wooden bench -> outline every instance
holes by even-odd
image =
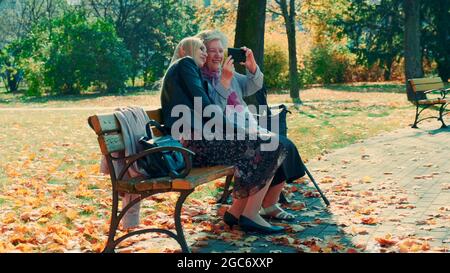
[[[408,81],[414,94],[412,102],[416,105],[416,112],[414,124],[413,123],[412,128],[418,128],[417,125],[421,121],[432,118],[436,118],[441,121],[442,125],[441,128],[446,128],[447,126],[444,121],[442,117],[449,113],[448,112],[444,114],[444,110],[448,104],[448,99],[445,98],[450,88],[445,89],[442,80],[438,77],[435,78],[421,78],[409,79]],[[426,109],[436,105],[440,105],[439,110],[439,116],[432,116],[420,119],[419,118],[420,114]],[[428,97],[429,95],[434,93],[437,93],[441,96],[433,98]],[[419,112],[419,107],[421,109]]]
[[[114,252],[115,247],[124,240],[132,236],[150,232],[157,232],[165,234],[174,239],[178,242],[183,252],[190,252],[190,251],[185,239],[180,219],[182,206],[187,197],[194,191],[197,186],[226,176],[226,184],[224,194],[221,199],[226,202],[229,188],[234,172],[234,166],[218,166],[203,168],[192,168],[192,163],[189,156],[194,154],[187,149],[176,147],[161,147],[149,149],[133,156],[118,158],[113,156],[112,153],[120,152],[124,152],[125,146],[121,133],[120,125],[113,113],[96,115],[89,117],[88,122],[90,126],[97,134],[101,152],[106,158],[107,164],[109,168],[112,185],[112,208],[111,221],[106,245],[103,252]],[[174,214],[175,226],[176,233],[169,230],[163,229],[145,229],[133,231],[119,238],[115,238],[117,229],[121,220],[127,211],[133,206],[142,200],[152,195],[166,192],[179,192],[180,195],[177,201]],[[140,158],[152,153],[160,152],[163,150],[176,150],[182,152],[186,163],[185,178],[175,179],[168,177],[149,179],[142,178],[124,179],[124,175],[131,164]],[[123,193],[139,194],[141,196],[131,202],[121,211],[119,211],[119,195]],[[161,109],[146,111],[149,117],[156,120],[162,124],[162,118]],[[125,160],[125,166],[118,172],[114,169],[113,160]],[[162,134],[154,127],[153,132],[157,135]],[[116,173],[121,174],[116,177]]]

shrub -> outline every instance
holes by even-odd
[[[276,44],[271,43],[266,45],[265,49],[264,60],[264,73],[265,83],[268,89],[280,89],[287,88],[289,84],[289,77],[288,58],[285,51],[280,46]]]
[[[313,72],[310,68],[310,67],[305,66],[305,64],[301,64],[299,68],[298,66],[299,79],[300,85],[303,86],[309,85],[315,83]]]
[[[332,83],[342,83],[345,79],[345,75],[346,71],[350,64],[349,53],[343,50],[339,50],[329,45],[323,44],[319,44],[312,49],[306,61],[306,69],[311,71],[312,77],[314,82],[327,84]]]
[[[41,94],[47,91],[57,94],[78,94],[92,86],[102,87],[109,92],[116,92],[125,87],[125,83],[128,78],[130,54],[117,36],[112,24],[99,20],[90,22],[83,13],[67,13],[63,17],[42,23],[33,30],[23,44],[28,51],[23,54],[23,65],[29,88],[28,95],[34,95]]]

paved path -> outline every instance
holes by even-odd
[[[327,209],[320,198],[309,197],[314,189],[312,183],[299,181],[287,188],[294,200],[305,204],[306,208],[301,211],[299,205],[292,210],[297,216],[290,233],[276,236],[263,236],[224,229],[218,231],[205,233],[208,240],[196,241],[191,240],[195,252],[354,252],[413,252],[417,251],[450,252],[450,129],[436,129],[439,125],[437,121],[421,124],[421,129],[405,128],[365,140],[325,155],[320,160],[310,161],[307,165],[322,189],[333,204]],[[215,224],[224,225],[218,217]]]

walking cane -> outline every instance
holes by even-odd
[[[312,182],[320,194],[323,200],[328,207],[330,204],[330,203],[317,184],[315,180],[309,171],[306,167],[305,165],[305,170],[309,178]]]
[[[309,178],[312,182],[319,193],[320,193],[321,197],[327,206],[331,205],[330,204],[329,200],[328,200],[319,187],[316,182],[312,175],[306,167],[305,165],[305,171]],[[281,192],[279,200],[280,203],[287,204],[291,203],[293,201],[288,200],[284,194],[285,193]]]

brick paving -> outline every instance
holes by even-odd
[[[324,155],[320,159],[308,162],[307,166],[332,204],[327,209],[320,198],[308,198],[303,196],[314,189],[313,185],[307,181],[288,186],[289,196],[297,202],[302,202],[307,206],[303,210],[292,211],[297,217],[293,224],[301,229],[296,232],[274,236],[264,236],[250,233],[244,235],[238,240],[231,240],[233,233],[225,229],[221,234],[209,235],[207,242],[198,243],[188,234],[188,240],[193,246],[194,252],[308,252],[320,251],[345,252],[350,248],[363,252],[395,252],[402,251],[401,246],[396,248],[394,242],[411,239],[420,246],[412,246],[406,242],[409,251],[449,252],[450,246],[450,129],[438,129],[439,123],[435,121],[421,123],[419,129],[405,128],[371,138]],[[392,238],[396,241],[387,245],[380,244],[375,238]],[[318,244],[321,248],[311,248],[311,244]],[[292,185],[298,189],[292,193]],[[222,223],[218,217],[216,223]],[[336,242],[337,246],[333,246],[331,242]]]

